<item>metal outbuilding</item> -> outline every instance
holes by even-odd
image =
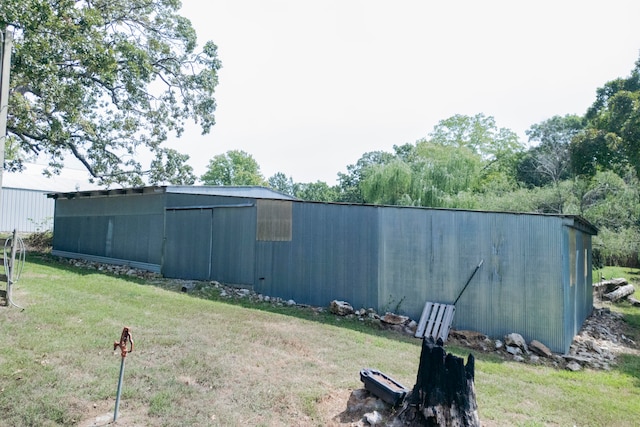
[[[391,311],[418,320],[426,301],[452,304],[479,262],[484,261],[456,305],[454,328],[474,330],[496,338],[515,331],[528,340],[537,339],[556,352],[567,352],[571,341],[592,310],[591,238],[598,230],[579,216],[536,214],[307,202],[261,187],[205,187],[162,186],[131,189],[48,194],[55,202],[53,255],[132,265],[161,273],[166,277],[217,281],[254,288],[255,292],[323,307],[333,299],[349,301],[355,308],[373,308],[380,312]]]
[[[97,187],[87,181],[87,172],[67,168],[62,171],[61,175],[47,176],[43,174],[45,165],[26,163],[23,172],[3,172],[2,185],[0,193],[0,232],[11,232],[16,229],[19,233],[28,233],[49,230],[53,230],[54,201],[45,197],[47,193],[83,190]]]

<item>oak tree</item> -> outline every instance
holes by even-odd
[[[265,181],[260,171],[260,167],[254,158],[249,154],[241,150],[231,150],[223,154],[217,155],[209,161],[207,170],[200,178],[205,185],[247,186],[260,186],[265,185]]]
[[[213,97],[220,65],[215,44],[207,41],[200,51],[197,44],[196,33],[189,20],[179,15],[180,0],[4,0],[0,9],[0,29],[8,28],[14,31],[14,48],[12,61],[7,131],[9,146],[20,148],[11,166],[18,169],[23,160],[36,155],[47,157],[51,173],[59,172],[68,157],[76,159],[84,165],[94,181],[103,184],[142,185],[145,179],[151,183],[165,182],[191,184],[195,178],[185,156],[162,145],[170,134],[181,135],[187,121],[195,121],[206,134],[214,124],[215,101]],[[140,156],[145,153],[150,154],[152,170],[141,163]]]

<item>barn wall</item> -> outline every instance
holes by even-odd
[[[165,253],[162,272],[165,277],[204,280],[216,280],[224,283],[254,286],[255,211],[252,205],[218,205],[214,207],[184,208],[171,208],[166,210],[166,236]]]
[[[142,264],[161,265],[164,228],[164,217],[163,212],[164,194],[135,195],[70,199],[60,198],[56,200],[53,247],[56,251],[71,254],[78,254],[137,262]]]
[[[578,333],[585,319],[591,314],[593,306],[593,294],[591,260],[591,239],[589,235],[578,229],[566,226],[562,235],[565,251],[565,256],[563,260],[563,267],[564,315],[562,324],[565,337],[572,338]],[[567,351],[569,345],[567,345],[565,351]]]
[[[171,193],[167,195],[166,220],[165,226],[166,238],[162,273],[165,277],[205,280],[217,280],[225,283],[248,286],[253,286],[255,279],[254,262],[255,258],[256,222],[256,200],[248,198]]]
[[[377,291],[377,247],[378,243],[377,228],[378,209],[374,207],[315,203],[292,202],[292,232],[290,241],[273,241],[263,240],[256,242],[256,290],[265,294],[294,300],[300,303],[322,306],[327,306],[332,299],[348,301],[357,308],[377,307],[378,298]]]
[[[496,337],[512,332],[518,332],[528,339],[538,338],[551,348],[564,349],[565,339],[561,325],[563,320],[562,253],[562,221],[558,218],[542,216],[446,210],[421,210],[385,208],[381,213],[379,307],[392,307],[399,303],[400,312],[418,320],[426,301],[453,304],[479,263],[483,262],[457,303],[453,326],[457,328],[480,331]]]

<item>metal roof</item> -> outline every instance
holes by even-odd
[[[192,194],[205,195],[228,196],[271,199],[288,200],[298,200],[297,198],[269,188],[258,186],[166,186],[166,193]]]
[[[292,200],[299,200],[294,197],[268,188],[256,186],[150,186],[145,187],[122,189],[100,190],[80,191],[56,193],[50,193],[46,196],[53,199],[62,198],[68,199],[86,197],[105,197],[119,195],[135,194],[164,193],[203,195],[256,198],[263,199]]]

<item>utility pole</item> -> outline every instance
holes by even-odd
[[[0,32],[0,119],[0,192],[2,188],[2,178],[4,166],[7,120],[8,113],[9,81],[11,56],[13,37],[13,32],[7,29],[5,29]]]

